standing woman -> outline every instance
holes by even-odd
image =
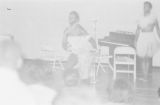
[[[141,63],[142,67],[145,81],[148,77],[148,72],[150,68],[151,70],[152,62],[152,58],[157,51],[158,49],[159,44],[157,43],[159,43],[157,39],[156,34],[154,34],[154,30],[155,28],[158,35],[159,37],[160,35],[160,31],[158,22],[157,17],[154,16],[152,12],[152,4],[150,2],[146,1],[145,3],[144,1],[144,13],[137,26],[136,37],[136,42],[137,54],[142,60],[142,65]]]
[[[71,52],[71,56],[68,58],[70,59],[67,64],[68,69],[71,69],[74,65],[74,68],[78,69],[78,71],[80,75],[80,79],[83,80],[88,80],[89,78],[89,70],[92,60],[92,55],[91,51],[95,48],[96,48],[96,42],[94,40],[87,32],[79,23],[80,19],[78,13],[75,11],[71,11],[69,15],[69,27],[65,30],[63,38],[63,48],[67,51]],[[72,57],[74,58],[71,58]],[[76,62],[78,63],[75,63]]]

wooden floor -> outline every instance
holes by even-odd
[[[63,85],[62,75],[63,71],[61,70],[51,71],[51,64],[50,66],[48,62],[46,62],[39,60],[27,60],[24,65],[20,73],[21,77],[26,83],[30,83],[40,81],[47,85],[48,86],[55,89],[59,89],[64,86]],[[152,72],[150,73],[149,80],[146,82],[142,81],[139,79],[142,75],[141,70],[137,70],[137,79],[135,87],[135,97],[134,101],[135,105],[160,105],[159,101],[158,103],[157,89],[159,88],[160,84],[160,69],[158,68],[153,68]],[[102,92],[102,94],[105,93],[107,87],[112,83],[112,79],[113,75],[111,68],[110,70],[106,65],[104,73],[102,70],[99,70],[96,80],[96,82],[95,86],[98,91]],[[133,83],[131,75],[119,75],[116,77],[126,79]]]

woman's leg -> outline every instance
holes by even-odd
[[[144,77],[146,66],[145,58],[141,58],[141,68],[143,76]]]
[[[145,67],[146,65],[145,70],[144,78],[147,80],[148,78],[149,64],[149,61],[147,57],[145,59]]]
[[[149,69],[152,74],[152,58],[149,58]]]
[[[141,58],[141,65],[142,75],[145,81],[147,78],[146,79],[148,72],[147,74],[148,70],[148,69],[147,65],[148,67],[147,63],[147,59],[148,58],[145,57]]]
[[[144,77],[147,81],[149,74],[149,72],[152,68],[152,59],[149,57],[145,57],[145,59],[144,63],[145,61],[144,66],[145,66],[144,69]]]
[[[147,75],[148,77],[149,75],[152,71],[152,58],[150,57],[148,58],[147,59],[147,68],[148,66],[147,70],[148,68]]]

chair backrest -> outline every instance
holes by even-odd
[[[135,49],[131,47],[117,47],[116,49],[115,47],[114,54],[131,54],[135,55],[136,53]]]

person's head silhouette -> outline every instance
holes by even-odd
[[[20,49],[15,41],[11,40],[2,40],[4,41],[0,41],[0,67],[6,67],[10,68],[15,69],[21,68],[20,67],[22,63],[21,53]]]

